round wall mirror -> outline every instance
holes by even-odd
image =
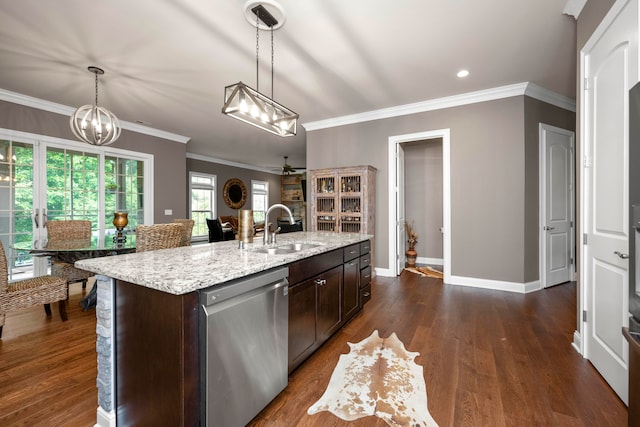
[[[245,203],[247,195],[247,190],[243,181],[237,178],[232,178],[227,181],[224,186],[223,191],[223,197],[225,202],[230,208],[235,209],[240,209]]]

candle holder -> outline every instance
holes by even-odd
[[[128,222],[128,212],[114,212],[113,225],[116,227],[117,233],[113,238],[113,242],[117,244],[122,244],[126,242],[126,235],[123,234],[123,229],[127,226]]]

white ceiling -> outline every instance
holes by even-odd
[[[94,103],[94,75],[87,71],[87,65],[97,65],[106,71],[100,79],[99,104],[111,110],[120,120],[147,123],[151,127],[189,137],[188,153],[276,169],[288,154],[291,166],[305,165],[305,129],[299,125],[296,138],[279,138],[221,114],[224,87],[240,80],[252,87],[256,87],[255,30],[244,17],[244,0],[112,0],[104,1],[70,0],[0,0],[0,88],[72,107]],[[284,26],[275,32],[274,99],[300,114],[299,124],[522,82],[532,82],[564,96],[575,98],[576,76],[576,35],[574,18],[563,14],[565,0],[279,0],[287,16]],[[260,91],[270,96],[270,33],[260,32]],[[456,72],[464,67],[472,73],[465,79],[456,78]]]

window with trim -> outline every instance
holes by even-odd
[[[206,218],[213,219],[217,218],[215,200],[216,202],[216,176],[202,173],[190,172],[190,215],[194,222],[194,226],[192,236],[192,240],[201,240],[207,238],[208,234],[208,227],[206,222]]]
[[[268,195],[269,189],[268,182],[263,181],[251,180],[251,191],[252,205],[254,224],[265,220],[264,216],[265,212],[268,207]]]

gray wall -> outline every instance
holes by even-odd
[[[537,279],[538,253],[532,249],[529,227],[537,227],[537,207],[534,216],[526,213],[531,207],[531,197],[537,199],[537,187],[534,195],[529,185],[534,173],[537,181],[537,172],[526,168],[525,156],[529,156],[530,147],[525,144],[525,105],[529,105],[528,97],[519,96],[510,98],[440,110],[307,132],[307,168],[311,169],[369,164],[378,169],[376,185],[376,266],[389,269],[388,202],[388,137],[392,136],[447,128],[451,129],[451,275],[458,276],[521,283]],[[562,117],[562,123],[576,121],[574,113],[541,103],[531,111],[549,111],[548,115]]]
[[[443,259],[443,236],[439,228],[443,226],[443,154],[442,139],[437,138],[430,140],[418,141],[402,144],[405,154],[405,176],[404,180],[405,202],[405,218],[418,235],[418,241],[416,249],[419,258],[430,258]]]
[[[186,144],[129,131],[123,130],[120,138],[110,146],[154,155],[154,223],[170,222],[174,218],[186,218],[187,213],[186,206]],[[4,101],[0,101],[0,127],[20,131],[72,140],[77,140],[70,130],[69,117],[62,115]],[[164,215],[164,209],[172,209],[174,215],[168,216]]]
[[[217,212],[218,216],[232,215],[237,217],[237,210],[232,209],[225,204],[222,194],[222,190],[226,181],[231,178],[237,178],[242,180],[247,188],[247,200],[245,206],[241,209],[251,209],[251,180],[259,180],[269,182],[269,205],[280,202],[281,186],[281,179],[279,175],[242,168],[227,165],[187,158],[187,172],[198,172],[216,175],[217,179]],[[188,192],[188,182],[186,191]]]

